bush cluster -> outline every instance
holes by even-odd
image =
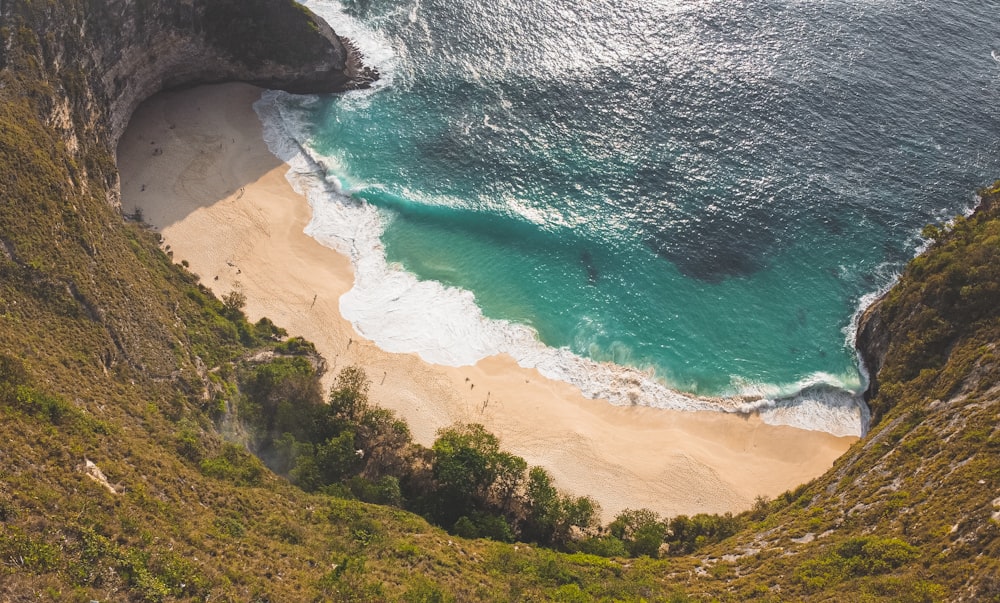
[[[317,369],[306,355],[280,355],[264,363],[246,363],[240,371],[241,400],[240,413],[255,435],[254,449],[271,468],[305,490],[352,497],[368,502],[394,505],[411,510],[463,537],[488,537],[500,541],[527,540],[552,545],[567,544],[573,531],[594,528],[600,512],[596,503],[587,497],[575,498],[559,493],[543,468],[529,468],[525,460],[501,449],[498,438],[479,425],[457,425],[441,431],[430,450],[412,442],[408,427],[391,412],[371,405],[368,398],[370,383],[363,369],[351,366],[341,370],[325,401],[321,395]],[[314,349],[308,342],[290,340],[276,347],[282,351],[307,354]]]
[[[685,554],[734,534],[743,523],[731,515],[678,516],[670,520],[646,509],[624,511],[606,529],[599,526],[600,508],[591,497],[573,497],[558,491],[545,469],[529,466],[525,460],[502,449],[498,438],[479,424],[458,424],[442,430],[429,450],[412,442],[408,426],[389,411],[370,405],[368,395],[370,383],[363,369],[351,366],[341,370],[325,401],[320,391],[317,363],[307,355],[315,349],[308,342],[293,340],[276,345],[275,350],[301,355],[279,355],[265,362],[245,363],[240,372],[240,415],[255,434],[253,448],[269,467],[303,489],[400,507],[414,512],[460,536],[510,542],[517,540],[604,556],[658,556],[663,552]]]

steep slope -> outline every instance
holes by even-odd
[[[144,275],[118,225],[115,145],[132,111],[143,99],[164,87],[233,79],[247,80],[290,90],[333,91],[364,83],[368,74],[357,78],[358,63],[348,48],[326,25],[293,2],[136,2],[96,0],[85,2],[34,3],[12,2],[3,3],[2,58],[3,165],[16,166],[2,184],[6,208],[0,219],[0,233],[8,258],[19,266],[33,268],[68,293],[105,330],[104,363],[109,367],[123,361],[156,376],[168,376],[174,369],[176,336],[168,333],[151,305],[160,295]]]
[[[933,241],[929,249],[910,263],[895,286],[863,314],[857,342],[873,378],[869,393],[874,425],[866,438],[856,444],[825,476],[754,511],[757,523],[703,560],[710,573],[686,585],[718,593],[732,593],[736,599],[755,597],[803,600],[1000,601],[1000,369],[1000,182],[980,192],[982,202],[973,217],[959,218],[945,228],[929,227],[924,231]]]

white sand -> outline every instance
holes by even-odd
[[[265,315],[291,333],[312,340],[328,361],[327,386],[340,366],[363,365],[372,381],[372,401],[397,412],[409,423],[416,441],[429,446],[437,429],[459,421],[483,423],[512,452],[548,469],[560,487],[574,495],[591,495],[602,505],[606,522],[624,508],[647,507],[668,515],[746,510],[757,495],[774,496],[823,473],[856,439],[766,424],[758,419],[712,412],[677,412],[638,407],[615,407],[604,401],[584,399],[576,388],[517,366],[508,356],[493,357],[469,367],[454,368],[426,364],[415,355],[386,353],[359,336],[339,314],[338,298],[352,287],[353,275],[349,260],[302,233],[310,217],[310,208],[285,179],[286,167],[267,150],[259,121],[251,106],[261,91],[248,85],[226,84],[158,95],[138,109],[118,148],[124,210],[142,209],[146,221],[160,230],[177,263],[186,259],[205,284],[220,296],[238,287],[247,297],[247,315],[254,321]]]

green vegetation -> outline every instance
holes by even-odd
[[[277,356],[266,362],[244,362],[240,371],[241,417],[251,428],[253,447],[273,470],[305,490],[401,507],[415,512],[458,535],[469,538],[484,537],[507,542],[519,539],[552,546],[568,546],[571,532],[595,527],[599,512],[596,503],[587,498],[573,498],[557,492],[546,472],[536,467],[529,472],[526,461],[502,450],[498,439],[479,425],[459,425],[441,431],[431,450],[412,443],[407,426],[390,412],[370,405],[368,400],[369,380],[360,367],[342,368],[325,404],[319,393],[318,359],[301,356]],[[279,344],[275,349],[311,350],[301,341],[293,346]]]
[[[548,474],[503,451],[495,437],[473,424],[445,429],[430,449],[412,445],[405,425],[369,403],[363,369],[346,369],[328,394],[317,386],[323,364],[312,345],[268,321],[247,322],[238,291],[219,300],[160,249],[158,236],[123,218],[113,204],[114,159],[98,99],[90,96],[83,57],[92,56],[77,24],[99,33],[107,7],[99,2],[5,2],[0,65],[0,427],[0,599],[70,601],[536,600],[677,601],[703,600],[1000,601],[1000,523],[995,518],[1000,480],[1000,289],[1000,183],[982,192],[983,207],[973,216],[925,231],[933,243],[873,312],[888,336],[871,432],[820,478],[737,516],[662,517],[645,510],[624,511],[605,528],[595,525],[596,507],[588,500],[556,491]],[[171,3],[135,2],[149,28],[184,15],[160,12]],[[106,484],[87,472],[89,460],[102,471]]]
[[[819,591],[853,576],[869,576],[887,573],[915,559],[918,555],[917,548],[897,538],[858,537],[848,539],[821,557],[810,559],[803,563],[796,569],[795,578],[812,591]]]
[[[640,556],[657,557],[664,551],[673,556],[690,554],[707,545],[719,542],[735,534],[746,525],[744,517],[735,517],[728,513],[723,515],[698,514],[692,517],[680,515],[668,520],[647,509],[624,511],[607,527],[608,535],[580,543],[584,550],[600,555],[602,547],[610,547],[611,551],[623,550],[616,555],[623,556],[625,552],[634,557]]]
[[[997,373],[991,350],[1000,337],[1000,221],[996,220],[995,194],[984,190],[988,203],[978,214],[968,218],[959,217],[946,227],[929,229],[933,241],[931,251],[913,260],[907,268],[901,283],[887,294],[881,308],[884,319],[900,327],[894,334],[880,381],[891,383],[873,402],[873,413],[880,417],[889,408],[918,396],[943,399],[958,392],[974,368],[990,371],[978,383],[987,388],[996,383]]]
[[[368,395],[370,383],[361,367],[346,367],[340,371],[325,403],[320,394],[317,356],[307,357],[313,348],[300,340],[289,346],[291,340],[274,346],[274,350],[294,348],[307,355],[273,356],[265,360],[242,361],[239,371],[239,417],[249,428],[251,448],[277,473],[304,490],[403,508],[419,514],[431,522],[465,538],[486,538],[503,542],[523,541],[569,551],[579,550],[599,556],[660,556],[661,546],[675,554],[685,554],[734,534],[743,523],[730,515],[677,516],[670,522],[647,510],[625,511],[604,531],[599,525],[600,506],[588,497],[573,497],[557,491],[547,471],[503,450],[498,438],[477,424],[457,425],[441,431],[430,450],[413,443],[407,426],[388,411],[370,405]],[[238,483],[253,483],[254,465],[238,471],[235,446],[225,445],[223,455],[200,460],[203,474],[225,476]],[[192,450],[189,438],[182,438],[184,450]]]

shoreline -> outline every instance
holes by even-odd
[[[177,263],[184,260],[219,297],[238,287],[247,296],[246,314],[254,321],[265,315],[292,334],[312,340],[327,361],[326,388],[341,367],[356,363],[369,373],[372,402],[392,410],[408,423],[415,441],[429,446],[437,429],[460,421],[482,423],[500,438],[505,449],[549,470],[558,486],[575,495],[591,495],[601,504],[605,523],[625,508],[646,507],[667,515],[739,511],[749,507],[757,495],[772,497],[822,474],[857,438],[766,424],[758,416],[706,411],[675,411],[636,406],[614,406],[605,401],[586,399],[573,385],[544,378],[536,370],[520,368],[509,355],[492,356],[472,366],[450,367],[425,363],[414,354],[389,354],[361,337],[340,314],[339,298],[353,287],[354,272],[348,259],[303,233],[311,217],[310,204],[284,179],[289,167],[268,151],[259,119],[251,106],[262,90],[244,84],[227,84],[159,94],[139,107],[118,146],[123,211],[141,209],[147,222],[161,232]]]

